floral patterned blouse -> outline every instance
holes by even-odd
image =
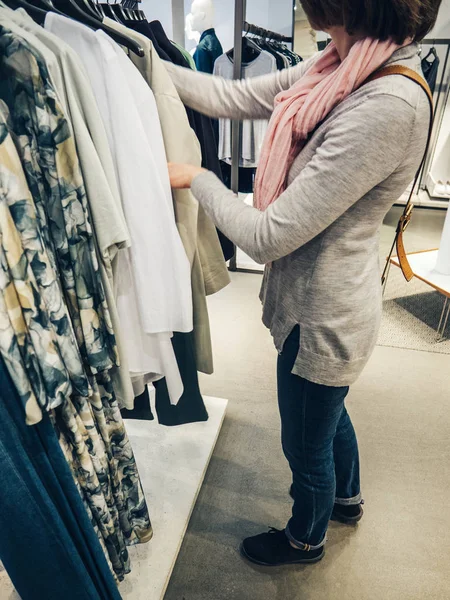
[[[46,65],[28,43],[0,25],[0,96],[9,107],[11,126],[18,151],[35,205],[40,228],[52,263],[58,270],[81,354],[93,373],[104,371],[118,364],[118,354],[99,269],[85,189],[80,170],[75,143],[71,131],[49,79]]]
[[[42,57],[27,41],[0,24],[0,351],[18,391],[30,425],[40,421],[43,410],[51,411],[53,422],[76,482],[117,578],[122,579],[130,570],[127,546],[151,539],[152,530],[146,502],[132,448],[123,423],[109,370],[119,364],[116,343],[100,274],[88,203],[71,128],[62,112]]]

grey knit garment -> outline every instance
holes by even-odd
[[[357,379],[372,354],[378,335],[382,306],[379,255],[379,233],[385,215],[413,179],[424,152],[430,115],[428,100],[419,85],[401,76],[392,75],[364,85],[333,110],[299,154],[290,172],[288,188],[267,211],[261,212],[244,204],[211,173],[201,174],[195,178],[192,188],[194,194],[221,231],[258,262],[273,265],[266,268],[261,296],[264,307],[262,320],[270,329],[278,351],[282,350],[285,340],[295,325],[300,324],[300,350],[292,372],[316,383],[332,386],[350,385]],[[271,75],[235,83],[167,66],[185,103],[216,118],[268,118],[273,110],[275,94],[291,86],[308,68],[308,63]],[[388,64],[401,64],[420,72],[418,46],[414,44],[396,52]]]
[[[261,150],[269,121],[267,120],[245,120],[242,125],[242,138],[240,162],[240,167],[253,168],[258,166]],[[275,72],[277,68],[275,57],[263,50],[255,60],[250,63],[244,63],[242,70],[243,78],[251,78]],[[219,159],[231,164],[232,152],[232,122],[228,119],[220,119],[219,124]],[[225,79],[233,79],[234,64],[227,54],[224,54],[216,60],[214,68],[214,74]]]

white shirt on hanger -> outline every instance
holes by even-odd
[[[115,164],[124,211],[132,242],[132,248],[119,252],[115,277],[117,305],[128,348],[130,370],[140,392],[143,374],[148,374],[146,380],[166,376],[172,401],[178,400],[182,393],[183,388],[170,338],[172,331],[188,332],[193,330],[190,266],[176,227],[162,134],[153,93],[121,48],[102,31],[95,32],[81,24],[50,12],[44,26],[72,46],[82,60],[95,94],[108,136]]]

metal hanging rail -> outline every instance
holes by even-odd
[[[422,40],[421,44],[434,46],[437,45],[450,45],[450,39],[445,39],[441,38],[437,39],[427,38],[423,40]]]
[[[242,31],[244,33],[249,33],[270,40],[288,43],[292,43],[293,39],[292,37],[285,36],[278,33],[267,30],[244,21]]]
[[[235,0],[234,46],[234,79],[242,79],[242,34],[253,34],[270,40],[288,43],[292,43],[293,38],[285,36],[280,34],[251,24],[246,21],[246,0]],[[242,123],[238,121],[232,121],[232,128],[231,188],[234,193],[239,194],[239,166],[242,142]],[[255,272],[237,268],[237,249],[234,256],[230,261],[230,271]]]
[[[236,81],[242,78],[242,49],[243,51],[242,38],[243,24],[245,23],[246,7],[246,0],[235,0],[234,46],[234,71],[233,76]],[[231,189],[235,194],[239,194],[239,160],[241,151],[242,137],[242,123],[239,121],[232,121],[232,136],[231,179]],[[234,255],[230,261],[230,271],[237,271],[237,248],[235,247]]]

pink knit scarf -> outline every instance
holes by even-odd
[[[319,59],[311,67],[289,90],[279,93],[275,100],[275,109],[271,119],[262,150],[255,183],[255,205],[260,210],[264,210],[277,199],[286,188],[288,174],[296,157],[305,145],[309,135],[316,127],[337,105],[361,85],[375,71],[386,62],[400,46],[390,40],[382,42],[371,38],[365,38],[353,45],[348,56],[341,62],[335,43],[330,43]]]

